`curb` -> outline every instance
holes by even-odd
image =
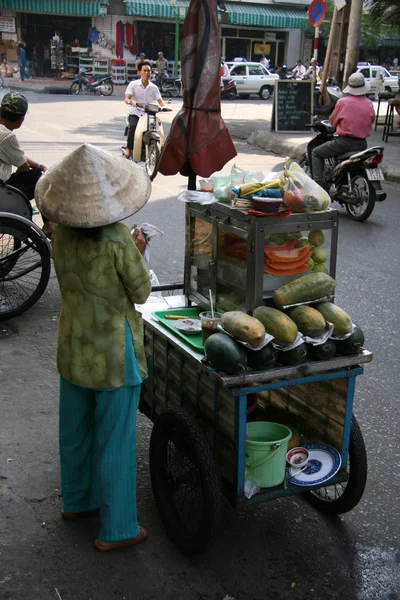
[[[264,132],[257,132],[251,134],[246,140],[248,144],[258,147],[266,151],[285,157],[287,156],[295,160],[301,159],[307,148],[307,143],[296,144],[294,143],[290,143],[272,133],[271,134]],[[382,168],[386,181],[400,183],[400,167],[386,166],[383,163]]]

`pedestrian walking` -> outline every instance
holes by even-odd
[[[31,77],[32,76],[26,73],[27,60],[26,55],[25,44],[21,42],[21,43],[18,44],[19,50],[20,48],[19,57],[20,78],[22,82],[26,79],[30,79]]]
[[[375,93],[374,98],[375,100],[379,100],[379,95],[384,92],[384,77],[383,70],[380,66],[376,68],[375,85]]]
[[[86,516],[95,509],[100,509],[100,532],[94,544],[98,550],[105,551],[139,543],[145,539],[148,532],[138,524],[136,500],[136,417],[142,380],[147,376],[141,315],[136,311],[134,303],[143,304],[150,294],[151,286],[149,274],[139,247],[144,250],[143,239],[138,238],[137,246],[126,225],[118,222],[135,213],[146,204],[151,192],[151,183],[145,171],[134,163],[115,157],[99,148],[85,144],[74,151],[49,170],[37,186],[36,200],[41,212],[59,224],[53,235],[52,255],[61,293],[61,309],[58,332],[57,365],[60,376],[59,435],[61,473],[62,519],[73,520]]]

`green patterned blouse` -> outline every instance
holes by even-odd
[[[143,326],[141,316],[134,308],[134,303],[143,304],[147,299],[151,290],[150,278],[143,257],[137,249],[125,224],[117,223],[102,228],[98,239],[82,235],[79,230],[60,225],[55,230],[52,243],[54,263],[61,291],[62,305],[59,323],[57,355],[57,364],[60,375],[78,386],[89,388],[110,389],[125,386],[125,324],[128,323],[132,333],[134,348],[141,376],[145,378],[147,371],[143,340]]]

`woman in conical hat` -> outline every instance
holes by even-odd
[[[75,519],[99,508],[101,525],[95,544],[98,550],[104,551],[138,543],[146,538],[146,530],[138,525],[136,506],[136,414],[142,380],[147,374],[141,317],[134,308],[134,303],[143,304],[149,296],[151,285],[145,262],[126,226],[118,222],[138,211],[148,200],[151,190],[150,180],[144,170],[134,163],[123,160],[90,145],[83,145],[46,172],[36,187],[36,200],[42,214],[58,225],[53,235],[53,258],[61,293],[62,302],[58,333],[57,364],[60,375],[60,442],[61,486],[63,505],[62,517],[67,520]]]

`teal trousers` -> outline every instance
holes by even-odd
[[[98,538],[103,541],[115,541],[137,537],[140,531],[137,518],[136,493],[136,427],[137,409],[140,392],[140,385],[119,388],[114,390],[98,390],[81,388],[60,377],[60,388],[59,439],[61,470],[61,490],[64,509],[67,512],[82,512],[100,508],[101,529]]]

